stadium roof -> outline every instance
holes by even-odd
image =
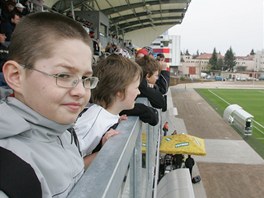
[[[161,34],[174,25],[181,24],[189,5],[192,0],[60,0],[56,1],[52,0],[45,0],[44,4],[56,11],[61,13],[65,13],[71,10],[72,7],[75,10],[83,10],[99,11],[105,14],[109,18],[110,24],[110,32],[114,32],[119,35],[123,35],[127,40],[130,36],[134,41],[137,36],[141,37],[147,33],[148,38],[142,39],[141,43],[145,41],[152,42],[157,36]]]

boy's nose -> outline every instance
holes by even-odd
[[[87,92],[88,90],[90,93],[90,89],[86,89],[83,84],[83,82],[84,81],[80,80],[75,87],[72,88],[72,92],[73,90],[75,94],[81,96],[85,95]]]

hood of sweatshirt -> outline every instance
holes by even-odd
[[[0,102],[0,113],[1,111],[0,120],[0,139],[9,137],[17,135],[23,133],[24,136],[28,136],[32,137],[32,133],[34,133],[34,138],[46,141],[50,141],[54,140],[58,136],[60,136],[63,132],[74,125],[65,125],[59,124],[44,117],[30,108],[20,101],[13,97],[7,97],[6,99]]]

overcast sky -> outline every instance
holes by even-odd
[[[224,55],[227,50],[231,46],[236,56],[243,56],[249,54],[252,48],[256,51],[263,49],[264,43],[263,37],[264,31],[263,24],[264,14],[264,0],[192,0],[184,18],[182,24],[174,26],[169,30],[169,34],[177,35],[181,35],[181,50],[184,51],[188,49],[191,54],[196,54],[198,49],[200,53],[203,52],[212,53],[215,46],[218,53],[219,51]]]

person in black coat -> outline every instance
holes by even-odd
[[[193,158],[192,159],[191,155],[188,155],[188,156],[185,161],[185,167],[189,168],[191,179],[192,177],[192,169],[195,164],[195,162]]]
[[[7,87],[7,85],[4,78],[2,71],[2,67],[6,60],[7,60],[8,54],[8,48],[4,45],[6,37],[5,34],[1,33],[0,34],[0,87],[5,86],[3,87]]]
[[[156,83],[159,78],[159,73],[160,67],[159,62],[147,55],[135,61],[141,66],[141,67],[143,71],[143,78],[140,84],[139,89],[141,93],[138,97],[146,97],[154,108],[160,109],[165,108],[166,104],[165,97],[164,99],[163,94],[161,91],[162,87],[163,89],[166,88],[161,85],[159,87]]]
[[[165,99],[165,105],[162,109],[162,110],[164,113],[167,109],[167,94],[170,82],[170,70],[168,63],[165,62],[165,58],[164,54],[160,53],[161,54],[157,54],[157,56],[156,60],[159,62],[160,66],[160,72],[158,80],[156,81],[156,85],[158,86],[160,91]]]
[[[182,167],[182,163],[184,162],[184,155],[182,154],[176,154],[172,157],[174,157],[175,167],[177,169]]]
[[[1,22],[0,27],[0,31],[5,34],[6,38],[6,40],[5,45],[8,46],[10,42],[11,38],[11,36],[16,26],[20,21],[21,17],[22,17],[21,14],[15,11],[11,12],[13,13],[10,13],[10,19],[7,19]]]

